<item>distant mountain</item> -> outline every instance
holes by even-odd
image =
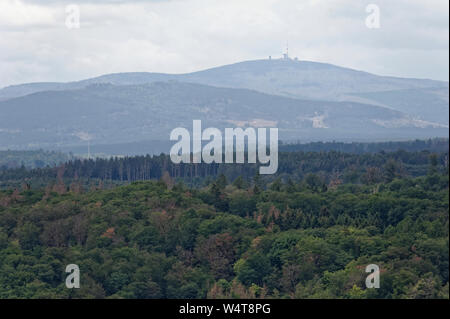
[[[42,91],[57,90],[70,90],[84,88],[91,84],[106,83],[117,85],[136,85],[172,81],[187,82],[229,88],[241,88],[254,90],[265,93],[303,99],[337,101],[348,101],[379,105],[406,113],[420,120],[433,121],[442,124],[448,124],[448,82],[419,79],[409,79],[374,75],[369,73],[322,63],[284,59],[248,61],[187,74],[137,73],[126,73],[110,74],[77,82],[61,83],[36,83],[11,86],[0,90],[0,100],[8,99]]]
[[[275,126],[280,129],[280,139],[309,141],[314,140],[350,139],[357,140],[425,138],[423,137],[448,136],[448,126],[416,119],[405,113],[380,106],[361,103],[305,100],[261,93],[253,90],[215,87],[192,83],[172,82],[156,82],[150,84],[132,85],[92,84],[80,89],[57,91],[44,91],[10,99],[0,102],[0,148],[48,148],[86,145],[88,139],[92,139],[91,143],[100,144],[126,143],[146,140],[169,141],[169,132],[176,127],[185,127],[191,130],[192,119],[202,119],[204,128],[209,127],[225,128],[241,126],[268,127]]]

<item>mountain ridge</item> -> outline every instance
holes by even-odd
[[[7,98],[16,97],[40,91],[82,88],[90,84],[97,83],[107,83],[124,85],[129,84],[141,84],[160,81],[177,80],[185,81],[190,80],[199,81],[198,76],[210,73],[225,72],[231,71],[235,73],[240,70],[248,70],[254,67],[270,66],[281,67],[291,67],[297,68],[302,67],[320,69],[330,69],[343,71],[366,76],[382,78],[386,80],[407,82],[416,83],[416,86],[423,88],[444,87],[448,87],[448,82],[430,79],[408,78],[378,75],[364,71],[335,65],[328,63],[305,61],[297,61],[289,59],[275,59],[271,60],[252,60],[214,67],[198,71],[186,73],[173,73],[175,74],[156,72],[119,72],[106,74],[77,81],[59,82],[35,82],[12,85],[0,89],[0,98]],[[134,81],[122,79],[125,77],[135,77]],[[211,85],[211,81],[207,83],[195,83]],[[417,82],[421,82],[425,84],[417,85]],[[256,72],[264,72],[264,70],[260,71],[256,70]],[[21,90],[27,91],[21,94]]]
[[[171,129],[181,126],[190,127],[194,118],[204,120],[206,125],[219,128],[242,126],[279,126],[281,139],[290,140],[303,139],[309,141],[337,139],[402,139],[440,137],[448,137],[448,82],[377,76],[363,71],[354,70],[329,64],[285,59],[247,61],[185,74],[173,74],[138,72],[109,74],[76,82],[59,83],[51,82],[25,84],[0,90],[0,148],[54,147],[58,145],[83,145],[90,134],[94,136],[96,144],[127,143],[145,139],[166,140]]]
[[[155,82],[149,84],[135,85],[92,84],[84,88],[75,90],[38,92],[0,102],[0,107],[4,116],[0,117],[0,147],[16,149],[22,147],[53,147],[57,145],[84,145],[88,139],[102,144],[131,142],[150,138],[167,141],[171,130],[177,127],[191,128],[193,119],[201,119],[206,127],[216,127],[220,129],[227,127],[279,127],[280,139],[289,140],[303,139],[305,140],[361,138],[361,132],[365,133],[366,138],[393,138],[424,137],[447,136],[448,126],[441,124],[414,119],[404,113],[378,106],[345,101],[335,102],[303,100],[264,93],[253,90],[216,87],[193,83],[177,82]]]

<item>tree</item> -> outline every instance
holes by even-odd
[[[238,176],[233,183],[233,187],[234,186],[238,189],[245,189],[247,186],[245,180],[241,177],[243,176]]]
[[[216,182],[216,184],[220,191],[224,190],[228,183],[226,176],[222,173],[218,178]]]
[[[262,287],[265,276],[266,276],[272,271],[270,262],[269,258],[262,253],[258,252],[258,253],[250,255],[247,259],[241,259],[235,264],[234,269],[237,275],[237,277],[243,284],[247,285],[256,284]]]
[[[434,154],[436,153],[430,155],[430,165],[428,174],[431,175],[433,175],[437,173],[438,160],[437,155],[438,154]]]
[[[283,186],[283,182],[282,184],[281,178],[277,178],[270,186],[270,190],[279,192],[279,190],[280,192]]]
[[[22,248],[28,250],[32,249],[40,244],[39,236],[40,232],[40,228],[29,222],[27,222],[19,228],[18,233],[19,242]]]
[[[321,189],[324,184],[324,183],[321,178],[317,175],[312,173],[308,173],[305,178],[305,182],[308,188],[314,192],[316,192]]]
[[[204,261],[216,279],[229,279],[232,274],[232,266],[235,260],[234,238],[229,234],[226,233],[222,234],[215,234],[198,244],[196,250],[196,255],[199,260]]]
[[[401,176],[401,169],[399,163],[397,162],[393,159],[389,159],[385,165],[384,168],[384,173],[385,181],[388,183]]]
[[[416,285],[412,288],[408,294],[408,297],[414,299],[435,299],[437,296],[438,290],[436,289],[438,285],[436,281],[433,277],[433,273],[427,273],[424,277],[420,279]]]

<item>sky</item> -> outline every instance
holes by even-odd
[[[185,73],[242,61],[281,57],[288,43],[290,56],[304,60],[330,63],[382,75],[433,79],[447,81],[449,76],[449,1],[445,0],[191,0],[71,0],[0,0],[0,87],[29,82],[74,81],[109,73],[138,71],[143,72]],[[79,13],[79,28],[75,27],[77,9]]]

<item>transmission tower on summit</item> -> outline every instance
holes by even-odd
[[[283,58],[286,60],[290,59],[289,58],[289,44],[287,41],[286,48],[286,53],[283,54]]]
[[[289,43],[287,40],[286,47],[286,55],[288,59],[289,57]]]

